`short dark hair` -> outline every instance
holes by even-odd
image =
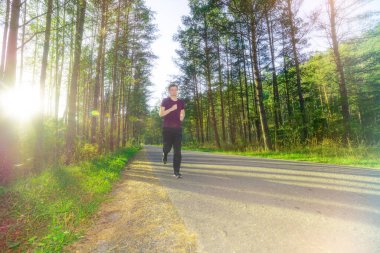
[[[178,90],[178,85],[174,83],[172,83],[168,86],[168,90],[170,90],[171,87],[176,87]]]

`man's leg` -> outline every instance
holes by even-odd
[[[178,174],[180,171],[180,167],[182,158],[181,151],[182,132],[182,128],[177,128],[179,129],[175,129],[174,133],[173,144],[174,153],[173,162],[173,169],[175,174]]]
[[[166,162],[168,153],[169,153],[173,144],[173,140],[172,135],[169,130],[171,129],[164,128],[162,129],[163,145],[163,159],[165,160],[165,164]]]

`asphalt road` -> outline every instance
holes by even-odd
[[[147,146],[145,148],[148,158],[153,166],[153,170],[167,190],[170,198],[188,228],[198,234],[199,252],[262,252],[311,253],[318,252],[371,253],[380,252],[380,169],[360,168],[273,159],[268,159],[190,151],[182,151],[182,161],[181,172],[184,178],[178,179],[172,176],[172,150],[168,157],[168,162],[165,166],[161,161],[162,147]]]

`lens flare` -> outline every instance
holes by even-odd
[[[37,88],[30,86],[16,86],[11,88],[0,90],[0,111],[1,115],[14,120],[21,122],[25,122],[29,121],[40,112],[40,108],[39,93]]]

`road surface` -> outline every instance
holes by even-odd
[[[162,147],[146,145],[144,148],[153,167],[153,172],[167,189],[170,199],[183,219],[187,227],[198,235],[198,247],[200,252],[264,252],[319,253],[323,252],[346,253],[371,253],[380,252],[380,169],[360,168],[284,160],[257,158],[234,155],[227,155],[183,150],[181,172],[184,178],[178,179],[172,176],[172,150],[168,157],[168,162],[165,166],[161,161]]]

